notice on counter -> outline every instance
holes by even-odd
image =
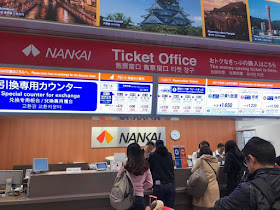
[[[204,113],[205,101],[205,91],[206,79],[186,78],[164,77],[159,77],[158,94],[157,113],[167,115],[199,115]]]
[[[153,80],[152,76],[131,75],[117,74],[113,74],[101,73],[100,90],[100,113],[121,114],[151,114],[152,110],[152,102]]]
[[[175,159],[175,164],[176,168],[186,168],[188,167],[188,163],[187,161],[185,147],[183,146],[173,146],[174,155]]]
[[[60,71],[44,70],[30,69],[8,68],[0,68],[1,73],[0,80],[1,101],[0,106],[1,112],[46,113],[91,113],[96,111],[97,109],[98,73],[90,73],[74,72]]]

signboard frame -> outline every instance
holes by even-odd
[[[250,117],[259,118],[279,118],[280,116],[280,115],[278,116],[258,115],[211,115],[203,114],[197,115],[193,114],[189,115],[182,115],[178,114],[174,115],[170,114],[158,114],[157,109],[158,104],[155,104],[155,115],[158,117],[175,117],[173,116],[180,117],[186,117],[193,118],[191,117],[202,118],[206,118],[204,117],[211,118],[252,118]],[[278,82],[274,80],[262,80],[242,79],[232,78],[214,77],[216,78],[210,77],[204,77],[200,76],[190,77],[176,76],[176,78],[192,78],[197,79],[216,80],[220,80],[235,81],[237,80],[241,82],[243,81],[246,82],[250,82],[255,83],[253,82],[266,83],[278,83],[279,86],[280,84],[280,82]],[[157,74],[156,87],[157,93],[154,95],[157,99],[158,93],[159,77],[173,77],[169,75],[159,74],[158,76]],[[207,87],[207,86],[208,85],[204,86]]]
[[[48,110],[40,112],[41,111],[17,110],[13,111],[13,110],[4,111],[0,110],[0,114],[20,114],[43,115],[50,115],[54,114],[65,115],[83,115],[96,116],[100,115],[109,116],[113,115],[116,116],[121,116],[148,117],[153,116],[153,112],[155,100],[153,96],[155,92],[153,83],[155,82],[155,75],[147,74],[141,74],[136,72],[132,74],[131,72],[124,72],[119,75],[133,76],[152,77],[151,87],[152,89],[151,104],[151,112],[143,114],[137,113],[136,114],[132,113],[104,113],[99,111],[93,112],[71,111],[48,111]],[[62,73],[69,74],[73,73],[88,74],[95,74],[99,75],[95,81],[97,83],[101,84],[101,74],[117,74],[113,71],[101,71],[95,70],[91,71],[87,70],[83,71],[77,71],[77,69],[55,68],[52,69],[39,67],[35,68],[18,67],[14,66],[10,66],[0,65],[0,71],[5,69],[10,70],[28,70],[36,72],[40,72],[46,71],[44,72]],[[26,79],[25,76],[20,76],[14,73],[8,74],[10,73],[4,74],[0,72],[0,79],[4,77],[7,78],[12,77],[16,77]],[[54,76],[45,76],[39,75],[38,78],[42,80],[43,79],[47,80],[50,79],[58,79]],[[97,109],[100,102],[100,85],[98,85],[97,89]],[[75,77],[71,78],[67,78],[61,77],[61,80],[79,80]],[[29,77],[34,76],[34,80],[36,79],[35,74]]]

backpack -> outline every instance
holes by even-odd
[[[264,179],[260,178],[257,178],[249,182],[252,184],[261,192],[268,201],[271,207],[271,210],[280,210],[280,195],[276,195],[273,189],[272,188]]]
[[[132,207],[134,203],[135,197],[135,193],[132,181],[128,171],[124,169],[123,170],[116,178],[110,194],[110,203],[113,208],[117,210],[126,210]]]

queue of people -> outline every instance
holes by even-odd
[[[241,209],[260,210],[273,209],[280,209],[280,179],[279,156],[276,160],[276,153],[272,143],[257,137],[250,139],[241,152],[238,147],[235,141],[231,140],[217,145],[217,149],[213,154],[207,141],[202,141],[199,145],[199,150],[193,153],[193,161],[192,174],[196,173],[202,167],[208,180],[208,186],[201,197],[193,197],[193,210],[206,210],[213,209],[220,210]],[[128,146],[127,151],[128,160],[125,166],[121,170],[125,169],[129,172],[135,191],[135,200],[134,205],[129,209],[134,210],[144,210],[146,206],[144,202],[144,190],[153,188],[153,193],[159,200],[163,201],[164,205],[173,209],[176,195],[175,186],[174,165],[172,155],[164,145],[164,141],[158,140],[155,144],[149,141],[142,151],[138,144],[134,143]],[[227,196],[220,198],[220,192],[217,178],[221,164],[223,169],[227,176],[227,183],[226,192]]]
[[[275,167],[276,158],[276,154],[274,146],[269,142],[258,137],[254,137],[248,141],[243,150],[245,161],[249,171],[249,174],[246,181],[241,183],[227,196],[218,200],[215,204],[214,209],[219,210],[238,209],[259,210],[280,209],[280,169]]]

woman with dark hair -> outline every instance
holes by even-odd
[[[123,167],[129,172],[134,188],[136,197],[134,206],[129,210],[144,210],[146,206],[144,200],[144,190],[151,188],[153,186],[153,182],[151,173],[149,168],[149,164],[145,158],[144,159],[144,154],[140,147],[137,143],[133,143],[128,146],[127,150],[127,154],[128,160],[125,166]],[[121,168],[120,173],[122,170]]]
[[[223,170],[227,175],[227,195],[228,195],[236,188],[240,181],[239,179],[239,175],[241,167],[244,163],[244,161],[245,159],[243,154],[239,149],[235,141],[234,140],[230,140],[226,142],[225,147],[225,162]]]
[[[202,146],[200,149],[199,154],[200,158],[198,159],[197,160],[191,171],[193,173],[201,167],[203,167],[204,170],[209,181],[208,186],[205,192],[202,197],[198,198],[193,197],[193,209],[196,210],[204,210],[213,209],[214,206],[216,201],[220,199],[220,195],[219,188],[217,180],[217,174],[219,169],[218,160],[217,158],[213,156],[213,154],[211,150],[208,146]]]

